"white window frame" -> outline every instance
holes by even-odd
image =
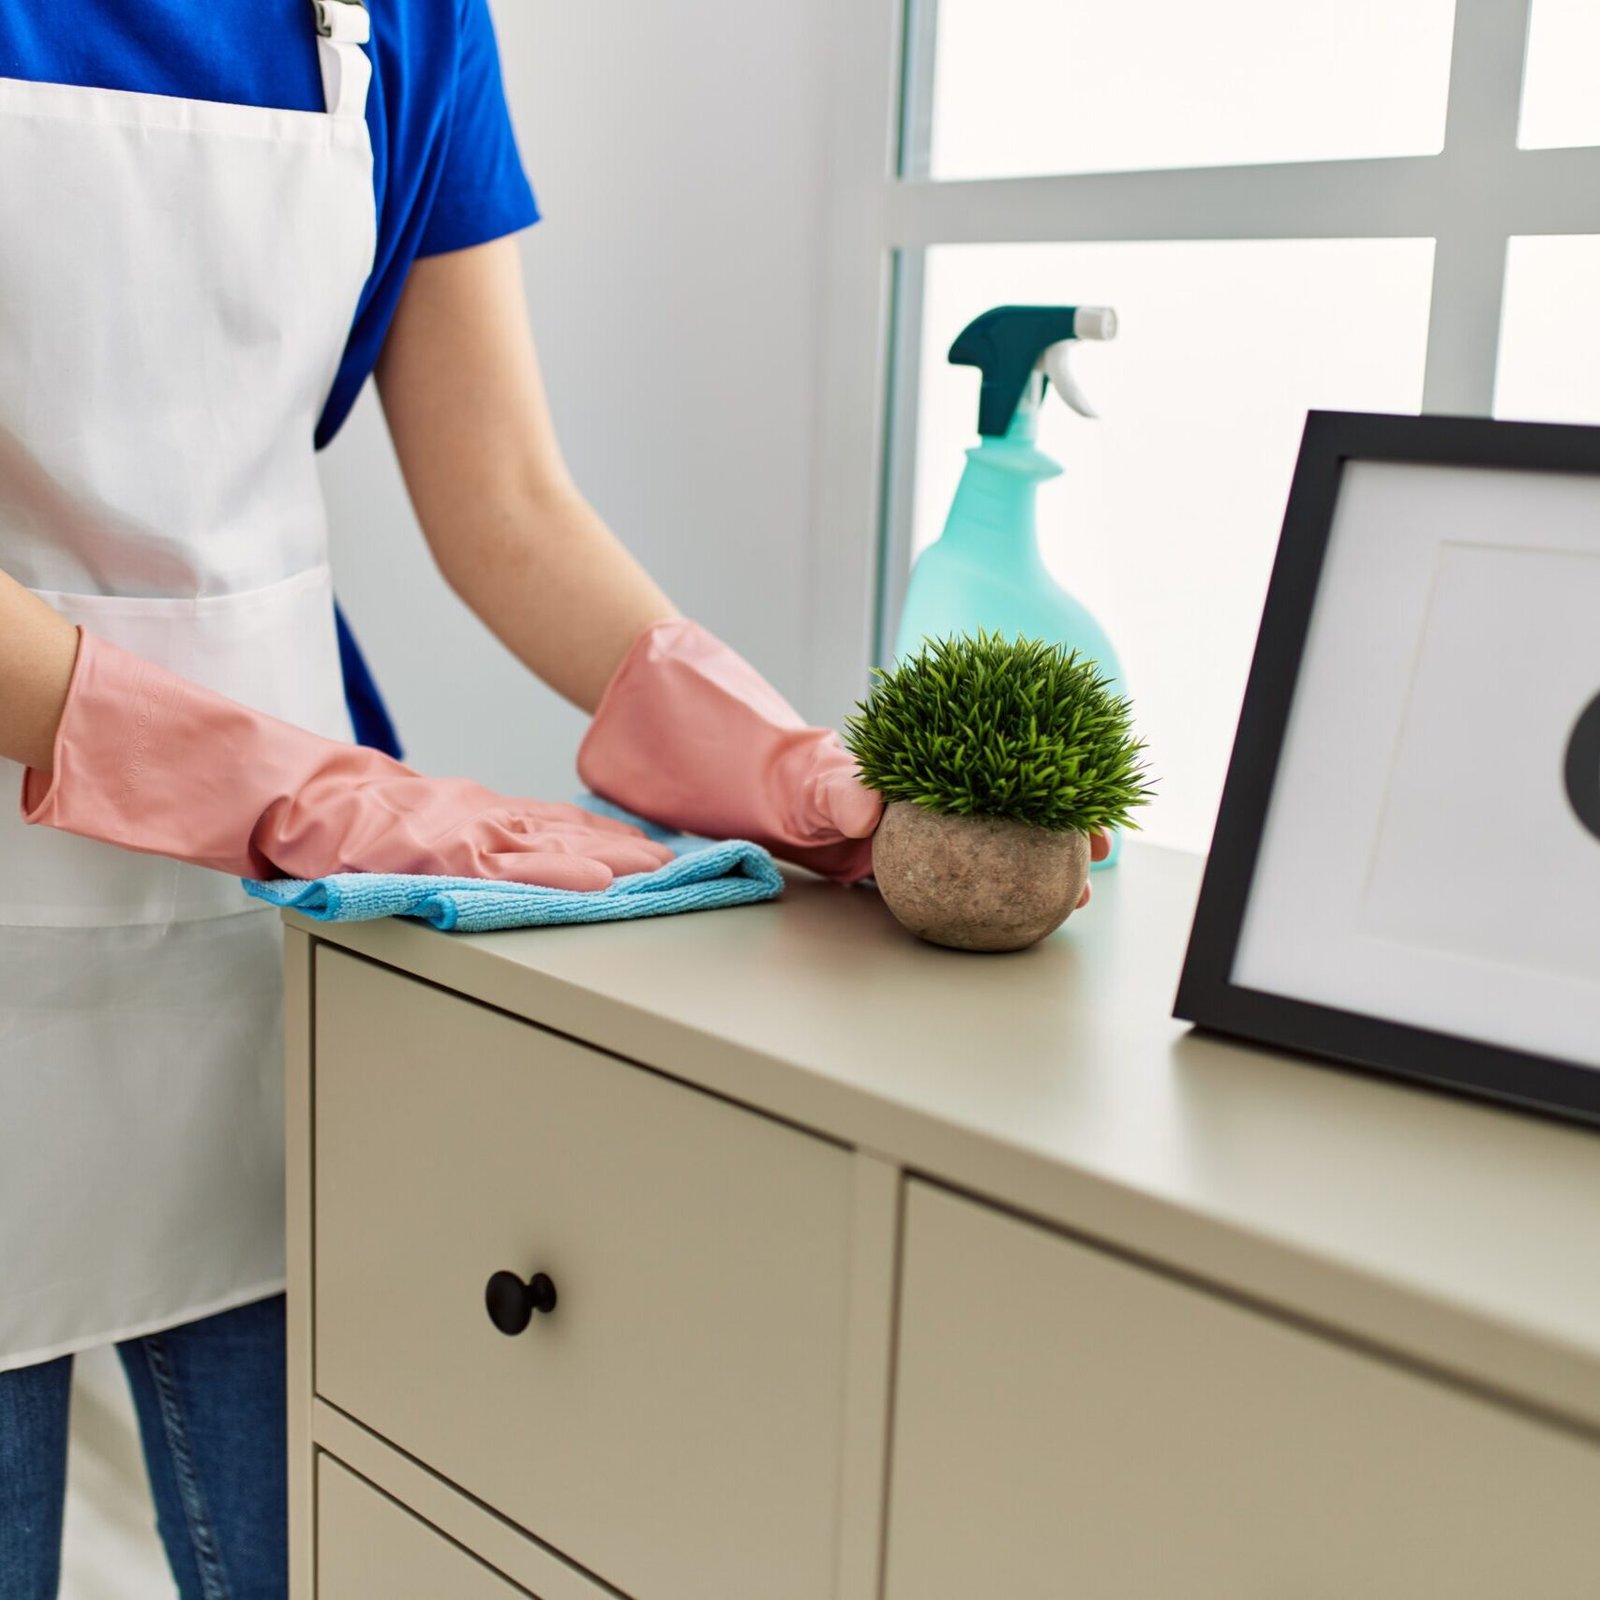
[[[819,355],[818,471],[809,577],[813,632],[807,700],[814,713],[836,723],[862,694],[904,593],[911,552],[924,251],[941,244],[1430,237],[1436,240],[1423,401],[1426,412],[1488,416],[1492,409],[1508,239],[1514,236],[1600,233],[1600,148],[1518,150],[1517,140],[1530,0],[1457,0],[1444,147],[1438,155],[983,180],[931,181],[926,170],[938,0],[831,0],[832,69],[823,347]]]

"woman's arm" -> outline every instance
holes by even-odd
[[[529,670],[590,713],[631,645],[648,626],[677,614],[672,604],[578,492],[559,453],[536,359],[516,247],[508,239],[415,262],[378,366],[379,391],[410,495],[436,562],[448,583]]]
[[[414,266],[377,372],[380,390],[410,492],[436,560],[448,581],[505,644],[536,674],[594,717],[578,757],[579,776],[596,794],[683,831],[755,840],[788,859],[847,882],[870,871],[870,836],[883,808],[856,780],[855,765],[833,732],[809,727],[752,666],[699,626],[683,619],[575,489],[556,444],[529,331],[517,254],[508,240],[421,261]]]
[[[78,634],[72,625],[8,576],[0,572],[0,756],[50,774],[54,740],[67,695],[78,646]]]

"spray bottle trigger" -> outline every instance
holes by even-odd
[[[1069,365],[1068,358],[1072,340],[1062,340],[1047,347],[1040,357],[1038,365],[1050,383],[1054,385],[1064,402],[1077,413],[1087,418],[1097,419],[1099,414],[1081,390]]]

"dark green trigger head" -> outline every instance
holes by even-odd
[[[982,373],[979,431],[985,437],[1006,436],[1039,357],[1049,346],[1076,336],[1076,307],[1003,306],[984,312],[962,331],[949,350],[950,363],[978,367]]]

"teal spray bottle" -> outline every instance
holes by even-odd
[[[1087,418],[1096,416],[1068,370],[1067,356],[1073,339],[1107,340],[1116,336],[1117,318],[1110,308],[1005,306],[984,313],[962,330],[948,353],[952,364],[976,366],[982,372],[978,444],[972,447],[941,537],[915,561],[894,647],[897,660],[918,653],[925,640],[986,631],[1044,640],[1093,659],[1120,690],[1122,672],[1108,638],[1090,612],[1055,581],[1039,554],[1036,523],[1037,485],[1061,474],[1062,468],[1035,445],[1038,412],[1052,383],[1067,406]],[[1120,852],[1116,839],[1104,867],[1114,864]]]

